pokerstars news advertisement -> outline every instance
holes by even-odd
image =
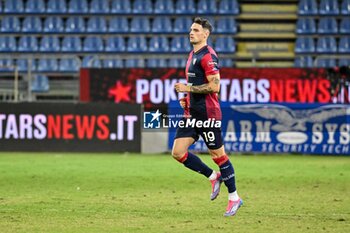
[[[223,118],[222,127],[227,150],[234,152],[298,153],[319,154],[344,154],[349,155],[350,130],[348,105],[350,101],[348,85],[337,86],[329,77],[326,69],[272,68],[261,68],[245,69],[223,68],[221,72],[221,89],[219,95],[224,114],[227,118]],[[152,125],[150,121],[157,115],[166,117],[179,115],[177,102],[184,94],[176,93],[173,87],[176,82],[186,82],[183,69],[82,69],[81,74],[81,101],[105,101],[118,103],[143,104],[144,108],[143,117],[143,127]],[[169,132],[169,148],[171,148],[174,130],[167,126]],[[204,143],[200,141],[195,145],[197,150],[205,149]],[[158,130],[163,127],[154,122],[153,126]],[[172,119],[163,122],[173,122]],[[284,116],[283,120],[278,116]]]

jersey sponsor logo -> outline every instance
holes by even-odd
[[[197,58],[194,58],[192,62],[192,63],[194,66],[197,60]]]
[[[217,62],[213,61],[208,61],[208,63],[207,63],[209,67],[214,66],[218,65],[217,64]]]
[[[217,62],[213,61],[208,61],[207,64],[208,69],[210,69],[212,71],[217,71],[218,70],[217,67]]]

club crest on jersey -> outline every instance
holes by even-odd
[[[197,59],[198,58],[194,58],[192,64],[193,62],[193,65],[196,63]]]

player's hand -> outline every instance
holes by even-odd
[[[184,109],[188,108],[188,100],[185,96],[184,98],[182,98],[179,100],[180,106]]]
[[[190,91],[190,87],[182,83],[176,83],[175,86],[174,85],[176,91],[179,92],[188,92]]]

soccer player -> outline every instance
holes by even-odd
[[[207,177],[211,183],[212,191],[210,198],[213,200],[219,195],[221,183],[224,182],[228,189],[228,205],[224,216],[234,216],[243,203],[236,190],[234,167],[225,152],[221,132],[221,125],[218,127],[205,128],[203,127],[178,127],[177,129],[172,152],[174,158],[186,167]],[[195,18],[191,26],[189,36],[190,42],[193,46],[193,50],[190,52],[185,71],[186,75],[187,85],[180,83],[175,83],[175,90],[178,92],[188,93],[185,98],[180,99],[180,104],[184,110],[184,114],[187,120],[192,119],[200,120],[204,121],[209,119],[211,120],[220,121],[222,116],[217,94],[220,89],[220,76],[217,56],[215,52],[211,47],[207,45],[207,40],[212,30],[212,26],[208,20],[201,18]],[[214,162],[219,166],[220,172],[213,170],[203,163],[199,157],[187,150],[198,139],[200,135],[203,138]]]

